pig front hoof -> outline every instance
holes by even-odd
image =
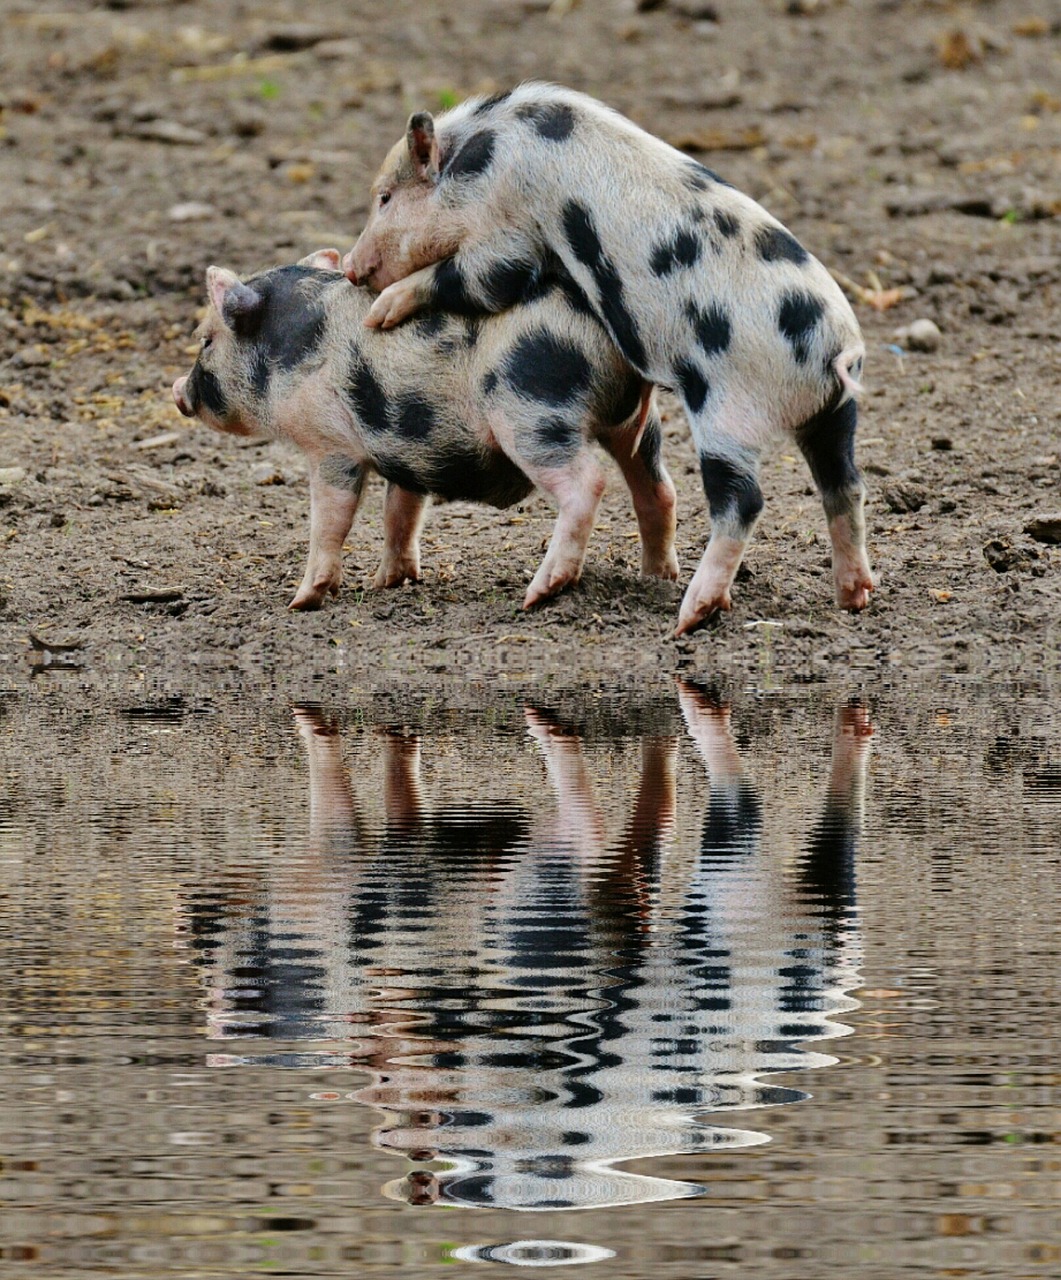
[[[399,587],[406,582],[420,583],[421,579],[419,565],[410,563],[400,563],[395,565],[389,565],[381,564],[374,577],[372,583],[373,589],[379,589]]]
[[[367,327],[389,329],[396,326],[418,310],[418,306],[415,288],[408,286],[405,281],[400,281],[385,288],[374,302],[366,316],[364,323]]]
[[[302,584],[287,608],[293,611],[313,611],[321,608],[329,594],[333,596],[339,595],[340,581],[337,577],[330,576],[325,579]]]
[[[643,577],[655,577],[669,581],[676,581],[679,576],[679,564],[676,554],[672,549],[666,556],[659,558],[643,559],[641,572]]]
[[[875,588],[875,584],[869,575],[859,576],[856,580],[843,583],[837,582],[836,587],[836,600],[839,607],[845,610],[856,612],[863,610],[869,605],[870,595]]]
[[[572,572],[559,571],[549,575],[538,574],[530,585],[525,595],[522,606],[523,610],[528,610],[554,597],[571,585],[578,582],[580,574]]]
[[[679,616],[678,624],[673,634],[675,638],[691,633],[721,611],[731,611],[732,603],[728,589],[705,601],[683,601]]]

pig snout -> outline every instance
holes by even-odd
[[[177,407],[181,414],[186,417],[195,417],[194,412],[185,395],[185,389],[188,379],[188,375],[184,375],[175,381],[172,388],[173,397]]]
[[[356,244],[344,257],[342,261],[342,271],[351,282],[356,285],[364,284],[371,273],[365,270],[365,264],[359,260]]]

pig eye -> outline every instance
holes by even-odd
[[[388,192],[382,192],[379,197],[379,205],[382,207],[390,202],[392,193]]]
[[[201,341],[200,352],[202,353],[208,350],[212,346],[213,338],[211,335],[204,335]]]

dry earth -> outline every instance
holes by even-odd
[[[839,679],[866,683],[928,673],[1051,683],[1061,671],[1061,549],[1042,539],[1061,536],[1061,6],[1057,0],[998,0],[966,5],[901,0],[639,0],[486,0],[270,3],[0,0],[0,686],[75,667],[62,684],[122,681],[383,687],[394,682],[483,679],[653,685],[679,669],[760,684]],[[278,445],[243,447],[178,418],[168,387],[186,369],[208,262],[248,272],[330,244],[348,248],[364,216],[368,180],[410,111],[535,76],[592,92],[711,165],[769,207],[852,288],[870,348],[859,450],[870,486],[869,539],[880,586],[866,614],[849,618],[832,607],[824,520],[802,462],[780,450],[765,467],[767,506],[727,617],[679,644],[670,638],[682,587],[638,580],[635,523],[614,477],[580,588],[529,616],[517,608],[553,519],[540,497],[506,513],[460,505],[434,511],[424,541],[424,583],[381,594],[367,588],[380,548],[380,485],[376,484],[351,535],[342,595],[318,615],[286,612],[305,555],[308,501],[301,459]],[[668,399],[667,458],[680,492],[679,552],[686,581],[708,536],[706,511],[681,410]],[[921,317],[936,321],[943,337],[934,353],[904,351],[893,331]],[[78,646],[67,653],[32,647],[31,638]]]

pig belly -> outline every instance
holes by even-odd
[[[527,497],[534,485],[523,471],[502,452],[477,449],[454,448],[441,454],[429,453],[424,456],[412,456],[412,451],[402,451],[402,455],[380,452],[372,460],[377,471],[388,481],[414,493],[430,494],[437,502],[466,501],[493,506],[500,509],[509,507]]]

